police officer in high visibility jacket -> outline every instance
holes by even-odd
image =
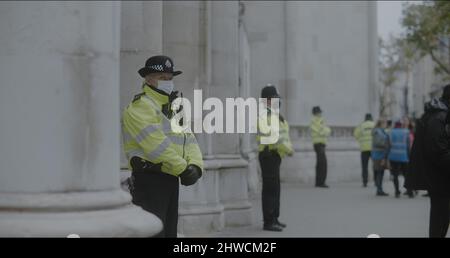
[[[372,132],[375,126],[373,119],[371,114],[366,114],[365,121],[355,128],[354,132],[354,136],[359,143],[361,152],[362,176],[363,186],[367,188],[368,178],[368,166],[371,155],[372,147]]]
[[[267,112],[260,113],[258,120],[258,131],[257,138],[259,154],[259,160],[262,173],[262,207],[264,224],[263,229],[270,231],[280,231],[287,226],[278,220],[280,211],[280,168],[281,160],[287,155],[292,156],[294,152],[289,135],[289,126],[286,120],[278,112],[279,107],[272,109],[272,103],[276,98],[279,102],[279,96],[274,85],[268,85],[262,89],[261,98],[267,99]],[[278,127],[273,125],[272,123],[278,123]],[[265,139],[271,140],[265,143]]]
[[[202,175],[203,165],[202,155],[194,135],[188,130],[173,129],[170,120],[178,110],[172,110],[172,101],[177,98],[177,92],[173,92],[173,77],[182,72],[173,70],[174,65],[171,59],[165,56],[153,56],[146,61],[145,66],[137,72],[145,79],[142,86],[143,92],[135,96],[134,100],[125,108],[122,118],[122,130],[125,153],[129,161],[129,165],[132,172],[130,187],[133,203],[154,214],[161,219],[164,228],[156,237],[177,237],[179,187],[179,178],[182,185],[188,186],[195,184]]]
[[[324,120],[322,116],[322,112],[321,107],[317,106],[313,108],[312,113],[313,115],[310,126],[310,130],[313,142],[314,149],[316,153],[316,176],[315,187],[328,188],[328,185],[326,185],[327,169],[327,161],[325,149],[326,149],[327,139],[331,133],[331,129],[325,125]]]

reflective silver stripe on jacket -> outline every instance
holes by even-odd
[[[141,131],[136,137],[136,141],[139,143],[143,141],[148,135],[160,129],[160,126],[158,125],[152,124],[141,130]]]
[[[169,138],[165,138],[161,144],[159,144],[157,148],[148,154],[147,155],[147,156],[150,160],[151,161],[156,159],[160,157],[163,152],[169,147],[171,142]]]

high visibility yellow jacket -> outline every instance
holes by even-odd
[[[144,92],[140,94],[136,95],[135,99],[127,107],[123,112],[122,119],[122,131],[125,153],[129,161],[134,155],[156,164],[162,163],[161,171],[174,176],[179,176],[186,168],[190,164],[196,165],[203,170],[203,161],[201,152],[195,137],[192,132],[186,130],[182,132],[173,132],[169,118],[162,111],[164,106],[170,110],[169,97],[156,91],[147,85],[143,87]]]
[[[289,125],[287,121],[280,115],[275,113],[268,110],[267,115],[260,115],[258,118],[258,133],[256,137],[258,144],[258,148],[259,152],[263,151],[267,146],[269,150],[275,150],[279,154],[281,158],[284,158],[286,155],[293,154],[294,150],[290,139],[289,132]],[[272,119],[278,119],[279,123],[278,132],[275,131],[270,127]],[[273,137],[274,143],[268,144],[263,144],[261,141],[261,137]]]
[[[359,143],[361,151],[371,151],[372,149],[372,132],[376,124],[372,121],[365,121],[355,128],[354,132],[354,136]]]
[[[315,115],[314,115],[311,121],[310,128],[313,144],[325,144],[327,143],[327,139],[330,135],[331,133],[331,129],[327,126],[324,123],[323,117]]]

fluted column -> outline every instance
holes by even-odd
[[[120,149],[119,138],[119,61],[120,39],[120,2],[0,2],[0,11],[0,139],[0,236],[47,236],[64,237],[70,234],[77,234],[81,236],[151,236],[161,230],[161,222],[154,216],[131,204],[129,194],[119,188]]]
[[[163,5],[163,47],[164,53],[172,57],[177,68],[183,70],[183,74],[175,78],[176,89],[182,91],[185,97],[191,100],[191,105],[198,105],[201,110],[203,103],[201,99],[194,99],[194,89],[203,89],[203,100],[209,97],[220,98],[225,104],[225,99],[239,96],[238,78],[239,74],[239,53],[238,22],[239,6],[237,2],[165,1]],[[248,166],[240,154],[239,134],[214,134],[198,133],[197,137],[204,155],[205,167],[205,174],[195,186],[181,187],[180,196],[179,232],[186,235],[197,235],[212,231],[220,230],[227,225],[246,225],[250,223],[251,212],[247,194],[247,182],[246,178]],[[204,111],[203,116],[211,112]]]

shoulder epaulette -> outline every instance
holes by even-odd
[[[133,102],[137,101],[138,100],[144,95],[146,94],[144,92],[136,95],[135,95],[132,101]]]

